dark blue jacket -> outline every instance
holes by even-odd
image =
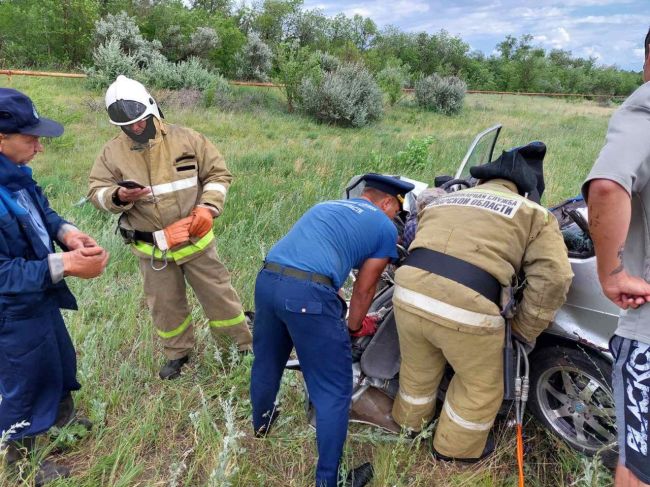
[[[43,243],[31,223],[28,213],[17,204],[14,193],[22,188],[27,190],[38,209],[51,239],[65,250],[64,245],[55,238],[60,228],[66,221],[61,218],[50,207],[47,199],[31,176],[31,169],[26,166],[18,166],[0,154],[0,316],[9,319],[20,319],[35,316],[48,307],[55,306],[59,308],[77,309],[76,300],[63,280],[56,284],[52,282],[47,258],[50,251]]]

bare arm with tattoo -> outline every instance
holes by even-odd
[[[595,179],[590,183],[588,204],[589,212],[589,226],[596,253],[598,275],[604,294],[619,307],[625,309],[629,307],[636,308],[650,300],[650,283],[639,277],[629,275],[624,268],[623,261],[623,250],[631,219],[631,203],[630,196],[624,188],[614,181],[605,179]]]

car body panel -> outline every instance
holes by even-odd
[[[545,333],[555,334],[590,347],[612,360],[608,350],[608,343],[616,328],[619,315],[619,308],[603,295],[596,271],[596,257],[592,257],[585,259],[569,259],[574,275],[565,304],[561,307],[549,329]]]

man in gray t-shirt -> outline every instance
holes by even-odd
[[[623,309],[615,335],[610,343],[610,348],[615,359],[613,370],[613,381],[616,404],[619,451],[619,465],[616,476],[616,486],[650,485],[650,463],[648,444],[650,389],[650,303],[650,257],[650,81],[650,30],[645,39],[644,84],[631,95],[611,118],[604,147],[581,189],[588,203],[590,231],[596,251],[598,276],[605,295]]]

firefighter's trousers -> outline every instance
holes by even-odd
[[[393,407],[393,416],[397,423],[414,431],[420,431],[434,416],[437,392],[447,362],[453,367],[455,374],[450,382],[435,433],[433,444],[435,451],[447,457],[467,460],[479,458],[483,452],[491,428],[503,398],[503,373],[502,352],[504,337],[502,330],[486,335],[466,333],[438,324],[433,320],[424,318],[396,302],[394,307],[401,351],[400,388]]]
[[[231,283],[229,272],[218,258],[215,245],[211,244],[203,254],[180,265],[171,260],[163,270],[154,270],[149,259],[140,258],[140,268],[144,282],[144,291],[156,331],[163,342],[165,357],[170,360],[178,359],[188,354],[194,346],[194,336],[190,310],[186,294],[186,281],[190,285],[198,299],[208,320],[213,336],[226,335],[230,337],[237,343],[239,350],[251,350],[252,336],[248,328],[239,298]],[[161,267],[161,262],[155,262],[156,267]]]

